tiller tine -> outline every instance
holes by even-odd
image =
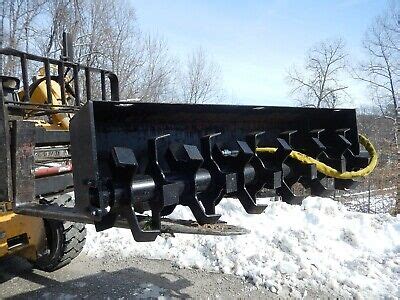
[[[264,188],[274,190],[281,186],[282,175],[282,171],[274,166],[273,164],[261,158],[262,154],[258,153],[256,149],[259,145],[260,139],[266,132],[257,132],[246,135],[246,141],[250,148],[253,153],[253,156],[250,162],[255,171],[255,176],[249,185],[245,186],[254,199],[258,191],[262,190]]]
[[[242,141],[236,141],[239,148],[239,152],[236,156],[232,157],[232,165],[236,168],[238,176],[238,188],[236,194],[236,196],[239,200],[247,213],[252,214],[258,214],[262,213],[265,209],[267,205],[260,205],[256,203],[256,195],[250,193],[246,186],[247,184],[252,182],[255,178],[255,171],[254,167],[250,163],[250,162],[254,156],[254,152],[252,151],[247,143]]]
[[[309,131],[303,134],[300,141],[297,142],[297,148],[301,148],[302,143],[305,150],[312,157],[318,160],[323,160],[320,158],[326,157],[326,147],[321,140],[321,136],[325,130],[323,129],[317,129]],[[302,181],[303,186],[310,189],[310,194],[314,196],[328,197],[334,194],[334,190],[326,187],[320,181],[327,177],[323,173],[318,173],[316,177],[306,181],[304,177]]]
[[[354,132],[349,128],[341,128],[330,134],[324,136],[325,142],[329,145],[326,149],[330,149],[320,155],[320,160],[342,172],[358,170],[367,166],[370,158],[367,152],[360,150],[358,156],[354,154],[352,149],[355,143],[350,141],[350,139],[354,138]],[[334,178],[334,189],[339,190],[348,190],[355,187],[359,183],[355,180],[351,179],[342,179]],[[358,145],[358,136],[356,136],[356,142]]]
[[[208,189],[211,179],[211,175],[207,170],[200,168],[203,163],[203,158],[196,146],[168,142],[169,135],[165,135],[150,140],[148,145],[154,155],[150,157],[150,168],[147,173],[158,178],[157,186],[163,186],[167,185],[172,187],[172,195],[166,195],[163,199],[165,209],[161,211],[162,215],[169,215],[178,203],[179,204],[189,207],[195,218],[200,225],[218,222],[220,215],[214,214],[207,214],[198,199],[198,194]],[[166,201],[169,201],[166,206]]]
[[[221,152],[221,150],[216,143],[216,139],[221,133],[218,132],[202,136],[200,141],[201,145],[201,149],[204,159],[204,167],[210,172],[211,180],[210,188],[199,196],[199,198],[204,207],[206,212],[210,214],[215,214],[215,207],[221,200],[223,196],[231,194],[237,190],[237,174],[227,166],[224,165],[224,156]]]
[[[293,141],[295,135],[297,135],[297,130],[291,130],[283,132],[279,135],[278,142],[278,152],[285,153],[285,156],[281,155],[283,175],[282,182],[283,183],[281,187],[277,189],[277,194],[281,196],[283,201],[290,204],[301,204],[305,196],[297,195],[292,190],[293,185],[298,182],[304,186],[304,182],[309,182],[317,178],[317,173],[315,165],[309,164],[302,164],[288,156],[293,149],[292,145]]]

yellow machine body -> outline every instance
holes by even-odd
[[[41,81],[34,89],[31,93],[30,98],[32,104],[46,104],[48,100],[47,95],[46,80],[40,80],[44,78],[44,68],[40,68],[36,79]],[[64,113],[58,113],[52,115],[52,124],[41,122],[40,126],[44,127],[49,130],[68,130],[69,126],[70,116]],[[61,98],[61,88],[58,82],[54,80],[51,80],[52,108],[56,109],[63,105]],[[22,99],[25,91],[19,91],[19,98]]]
[[[43,219],[29,216],[15,214],[10,210],[11,204],[10,202],[3,202],[4,204],[0,213],[0,258],[8,255],[17,254],[32,261],[36,260],[38,257],[38,253],[41,253],[45,248],[46,239],[44,223]]]
[[[46,236],[44,223],[43,219],[24,215],[15,214],[12,210],[12,203],[7,201],[5,202],[0,201],[0,258],[11,255],[17,255],[26,258],[31,261],[37,260],[38,254],[43,252],[46,247]],[[69,129],[69,123],[70,117],[65,114],[60,113],[52,115],[53,120],[52,124],[41,120],[32,120],[36,125],[44,128],[49,131],[59,130],[66,131]],[[38,104],[43,104],[47,103],[46,83],[43,79],[31,92],[31,103]],[[51,80],[52,102],[53,106],[62,105],[60,98],[61,90],[60,85],[55,81]],[[39,70],[38,78],[44,77],[43,70]],[[18,93],[19,98],[22,99],[24,91]]]

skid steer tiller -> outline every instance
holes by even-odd
[[[93,223],[98,231],[114,227],[128,227],[136,241],[153,241],[162,232],[172,232],[215,234],[242,234],[246,230],[222,223],[215,209],[223,197],[237,198],[247,213],[257,215],[267,207],[257,202],[257,194],[268,189],[288,204],[300,204],[304,195],[295,195],[293,187],[299,183],[313,195],[328,196],[336,189],[348,189],[356,182],[352,179],[367,175],[376,164],[376,152],[366,139],[358,136],[355,109],[325,109],[255,106],[164,104],[119,101],[118,77],[110,71],[81,66],[69,60],[66,52],[61,60],[45,58],[10,49],[2,49],[1,54],[18,61],[20,68],[17,74],[22,80],[12,77],[2,76],[0,82],[0,114],[1,126],[0,163],[3,173],[0,185],[1,200],[4,210],[20,216],[25,215],[50,221]],[[167,218],[178,205],[188,206],[196,221],[175,221]],[[70,206],[54,201],[74,190],[75,204]],[[28,73],[33,63],[39,64],[40,70],[35,80],[30,82]],[[332,178],[333,185],[329,188],[324,182]],[[367,151],[360,150],[360,142],[364,145]],[[48,244],[51,239],[46,228]]]

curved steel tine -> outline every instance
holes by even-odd
[[[194,193],[194,195],[187,196],[186,200],[186,204],[189,208],[193,214],[196,220],[200,225],[209,224],[213,224],[217,222],[221,216],[222,215],[216,214],[207,214],[197,198],[197,197]]]
[[[143,230],[140,226],[138,220],[134,211],[131,205],[122,205],[121,208],[121,213],[126,219],[128,223],[132,233],[134,239],[138,242],[147,242],[154,241],[161,232],[158,230]]]
[[[264,135],[265,133],[265,131],[258,131],[260,132],[255,132],[251,133],[246,136],[246,141],[252,151],[256,154],[256,149],[258,145],[260,136]]]
[[[243,207],[248,214],[259,214],[263,212],[266,209],[267,205],[260,205],[255,202],[255,198],[251,196],[246,188],[245,188],[238,191],[237,196]]]
[[[305,198],[302,196],[298,196],[294,194],[285,182],[282,182],[282,186],[281,187],[277,189],[277,193],[280,197],[281,196],[283,202],[285,202],[289,204],[301,205],[302,201]]]
[[[334,190],[332,189],[326,188],[321,182],[319,178],[316,179],[311,181],[310,183],[310,187],[311,195],[316,196],[324,197],[328,197],[332,195],[334,192]]]

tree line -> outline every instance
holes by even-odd
[[[141,31],[138,24],[134,7],[126,0],[3,0],[1,10],[1,31],[2,35],[0,47],[8,47],[48,57],[60,58],[63,31],[70,33],[74,41],[74,61],[89,66],[110,69],[119,77],[121,98],[150,102],[177,102],[194,103],[219,102],[221,95],[221,73],[218,65],[210,59],[205,50],[200,47],[188,54],[186,59],[180,61],[169,51],[167,41],[161,37]],[[15,74],[17,66],[14,59],[10,58],[3,62],[3,74]]]

